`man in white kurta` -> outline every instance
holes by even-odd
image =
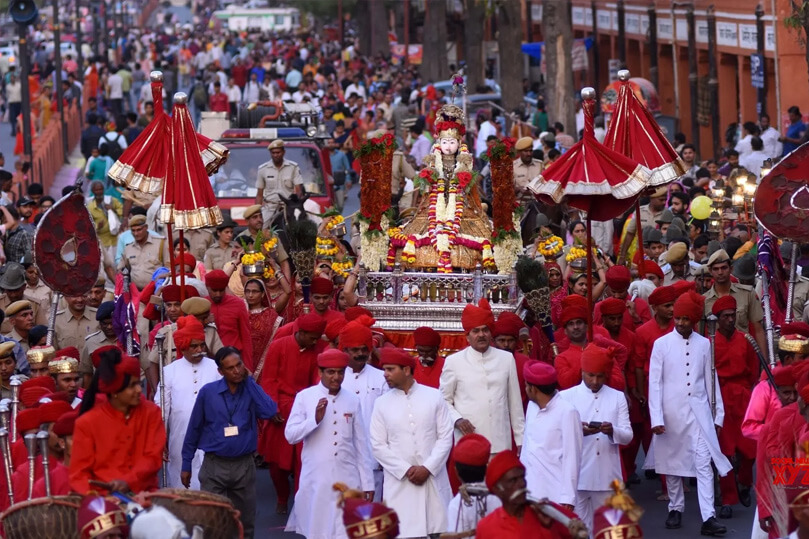
[[[604,384],[612,371],[613,359],[608,351],[594,344],[590,344],[581,353],[582,383],[561,392],[560,396],[576,408],[580,417],[583,436],[581,464],[579,475],[575,511],[587,527],[592,531],[594,511],[603,505],[609,495],[615,492],[609,488],[613,480],[622,478],[620,445],[631,443],[633,436],[625,394]]]
[[[192,321],[191,326],[174,333],[175,346],[184,356],[164,367],[165,394],[164,398],[166,427],[168,435],[169,461],[167,465],[167,488],[183,488],[180,476],[182,469],[182,451],[185,435],[198,392],[204,385],[218,380],[222,377],[214,360],[205,356],[205,337],[202,325],[194,318],[195,325]],[[192,475],[190,489],[200,490],[199,473],[205,453],[198,449],[192,462]],[[159,406],[161,391],[159,385],[155,397],[155,401]]]
[[[367,498],[373,495],[374,486],[372,470],[368,466],[368,446],[360,403],[357,396],[341,388],[348,359],[347,353],[334,349],[328,349],[317,356],[321,379],[320,383],[303,390],[296,395],[284,432],[287,441],[293,445],[302,441],[301,474],[293,508],[285,530],[298,533],[310,539],[329,539],[347,537],[342,521],[342,513],[337,504],[340,495],[332,487],[335,482],[343,482],[351,488],[364,491]]]
[[[680,528],[684,506],[684,496],[681,477],[696,477],[699,504],[703,522],[702,535],[720,535],[726,529],[715,520],[713,475],[711,464],[712,460],[721,476],[725,476],[732,468],[720,448],[715,428],[723,425],[724,409],[717,377],[713,390],[716,400],[715,416],[711,408],[711,352],[709,340],[691,330],[702,317],[703,298],[691,290],[676,301],[674,307],[675,331],[661,337],[655,341],[651,355],[649,381],[649,414],[654,436],[645,467],[666,475],[669,498],[669,512],[666,528]]]
[[[526,468],[526,483],[531,497],[535,499],[546,498],[571,510],[575,508],[582,449],[582,428],[579,413],[557,390],[557,375],[553,366],[539,361],[532,361],[524,366],[524,377],[526,384],[526,394],[529,399],[526,416],[524,444],[519,458]]]
[[[522,445],[525,422],[514,356],[510,353],[491,346],[492,339],[491,328],[495,321],[489,305],[484,298],[478,306],[467,305],[463,311],[462,322],[469,346],[461,351],[447,357],[440,378],[440,391],[449,405],[451,418],[456,430],[455,439],[459,440],[462,435],[476,432],[486,437],[491,443],[493,454],[512,448],[512,432],[514,441],[518,447]]]
[[[446,464],[452,445],[453,428],[448,406],[438,390],[418,384],[413,377],[415,359],[403,350],[395,348],[383,348],[380,354],[386,380],[391,389],[376,400],[371,423],[371,443],[374,457],[382,465],[384,473],[384,497],[387,504],[400,516],[400,537],[423,537],[432,533],[441,533],[447,530],[447,518],[446,509],[452,496],[447,473]]]

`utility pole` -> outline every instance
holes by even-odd
[[[63,156],[63,162],[67,163],[69,151],[67,136],[67,125],[65,117],[64,103],[63,99],[64,95],[62,84],[62,68],[61,45],[61,27],[58,16],[59,12],[58,0],[53,0],[53,14],[54,44],[55,68],[55,83],[57,95],[57,109],[60,116]],[[81,46],[80,41],[77,45]]]
[[[759,116],[766,113],[767,82],[766,61],[764,54],[765,45],[765,33],[763,17],[764,13],[762,5],[758,4],[755,10],[757,37],[757,54],[761,63],[761,68],[763,75],[760,86],[757,88],[758,112]]]
[[[721,152],[719,114],[718,75],[718,71],[716,47],[716,17],[712,4],[707,11],[708,45],[709,77],[709,91],[711,107],[711,119],[712,137],[714,158],[719,157]]]
[[[647,12],[649,20],[648,34],[649,46],[650,70],[650,79],[655,88],[658,88],[659,79],[658,54],[657,21],[657,15],[655,6],[654,5],[648,8]]]
[[[690,3],[686,8],[687,31],[688,41],[688,55],[689,75],[690,97],[691,119],[692,142],[699,152],[700,146],[700,127],[698,121],[698,85],[697,56],[694,7]],[[673,32],[676,33],[676,23],[673,27]]]
[[[32,160],[31,107],[30,85],[28,77],[31,69],[30,62],[30,55],[27,42],[28,24],[17,24],[19,42],[19,50],[21,73],[20,72],[21,84],[22,104],[21,108],[23,139],[23,152],[27,159]],[[31,164],[33,169],[33,161]]]
[[[76,73],[76,77],[79,82],[83,81],[84,66],[83,47],[82,48],[83,39],[81,11],[81,4],[80,0],[75,0],[75,18],[76,26],[75,30],[77,49],[77,55],[78,73]]]

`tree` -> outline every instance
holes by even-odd
[[[423,59],[421,67],[421,74],[425,81],[437,81],[446,79],[451,75],[448,71],[447,51],[446,4],[445,0],[425,0],[425,7],[426,11],[425,16],[423,44]]]
[[[502,104],[507,111],[511,112],[522,102],[523,96],[522,80],[523,76],[523,65],[521,47],[522,42],[523,26],[521,20],[521,6],[519,1],[501,1],[497,13],[497,37],[500,62],[499,61],[500,83],[502,91]],[[570,74],[572,87],[572,71]]]
[[[485,64],[483,54],[484,23],[486,18],[486,8],[484,0],[466,0],[466,5],[464,25],[464,58],[466,62],[467,88],[468,93],[476,93],[479,86],[484,85]]]
[[[803,31],[803,37],[798,38],[804,48],[806,57],[807,67],[809,70],[809,0],[803,0],[801,3],[794,0],[790,0],[792,14],[784,19],[784,23],[788,28],[799,31]]]
[[[543,13],[542,24],[545,47],[544,52],[546,64],[546,94],[549,115],[553,121],[558,121],[563,123],[567,132],[575,133],[575,116],[572,62],[571,52],[573,43],[570,13],[570,0],[544,0],[543,5]]]

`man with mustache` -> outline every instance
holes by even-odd
[[[180,475],[182,470],[182,451],[185,435],[198,392],[204,385],[218,380],[222,377],[214,361],[205,355],[206,348],[204,328],[196,317],[189,315],[177,319],[177,330],[173,334],[174,345],[181,357],[164,367],[164,378],[165,390],[164,399],[166,428],[169,436],[168,447],[169,457],[166,487],[183,488]],[[203,451],[197,450],[192,462],[191,489],[200,489],[199,472],[203,458]],[[161,404],[159,384],[155,397],[155,403]]]

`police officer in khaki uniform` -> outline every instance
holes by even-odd
[[[151,281],[154,271],[161,267],[168,267],[170,262],[168,241],[162,237],[154,237],[149,234],[146,222],[146,216],[136,215],[129,220],[130,227],[134,240],[126,245],[118,267],[119,271],[125,268],[129,269],[132,283],[141,290]]]
[[[38,303],[49,306],[51,302],[53,292],[40,278],[38,269],[33,262],[33,257],[31,253],[27,253],[22,263],[25,270],[25,274],[27,286],[25,292],[26,295],[34,300]]]
[[[55,333],[54,346],[58,349],[73,347],[77,348],[80,353],[84,349],[86,337],[99,330],[99,325],[96,319],[97,309],[91,307],[87,307],[84,296],[77,296],[73,297],[66,297],[67,308],[56,312],[55,323]]]
[[[13,303],[24,299],[29,301],[34,315],[34,325],[47,325],[48,321],[49,305],[38,301],[33,297],[29,296],[26,289],[27,283],[25,277],[25,271],[22,265],[16,262],[8,262],[4,273],[0,278],[0,287],[5,292],[0,295],[0,309],[6,312],[9,306]],[[12,326],[9,319],[5,318],[0,325],[0,333],[7,334],[11,332]]]
[[[198,260],[203,260],[206,250],[215,243],[214,229],[210,228],[194,229],[186,230],[183,237],[189,241],[189,252]]]
[[[28,338],[28,333],[34,325],[34,318],[32,304],[29,300],[20,300],[9,305],[5,311],[6,317],[10,321],[12,328],[10,332],[4,336],[13,340],[20,344],[23,352],[27,353],[30,348]]]
[[[233,240],[233,234],[236,223],[231,220],[227,220],[216,227],[217,234],[216,242],[205,251],[203,259],[206,271],[210,271],[218,269],[223,269],[225,264],[233,259],[233,252],[236,246]]]
[[[736,299],[736,328],[743,333],[751,333],[766,356],[767,349],[764,329],[762,325],[763,311],[760,300],[752,288],[730,282],[731,269],[730,258],[724,249],[720,249],[712,254],[707,263],[708,268],[714,281],[713,287],[705,292],[705,316],[710,315],[713,304],[720,297],[730,294]],[[752,325],[753,332],[749,331]]]
[[[79,373],[84,377],[84,388],[89,387],[94,371],[91,355],[99,348],[110,345],[117,345],[117,338],[113,327],[112,318],[115,306],[114,301],[105,301],[97,309],[95,315],[99,330],[86,336],[84,346],[80,351]]]
[[[404,193],[404,189],[407,177],[412,180],[416,175],[416,172],[407,160],[403,152],[397,149],[393,154],[391,181],[391,191],[393,200],[398,200],[398,204],[400,211],[412,206],[415,190]]]
[[[540,175],[544,167],[541,161],[533,158],[533,139],[527,136],[519,139],[515,145],[518,157],[513,164],[514,189],[519,203],[526,209],[522,221],[523,245],[529,245],[536,226],[536,217],[539,211],[535,197],[528,187],[529,183],[535,178]]]
[[[271,155],[271,160],[261,165],[258,170],[258,175],[256,183],[257,192],[255,202],[262,206],[262,212],[266,223],[271,223],[282,207],[280,196],[287,198],[296,193],[300,198],[304,195],[303,179],[298,166],[295,162],[284,159],[285,149],[283,140],[277,139],[268,144],[268,149]]]
[[[663,285],[667,286],[679,281],[686,281],[693,282],[696,277],[692,274],[688,252],[688,248],[685,243],[681,242],[670,243],[668,250],[664,255],[667,263],[667,268],[664,272],[664,278]]]

